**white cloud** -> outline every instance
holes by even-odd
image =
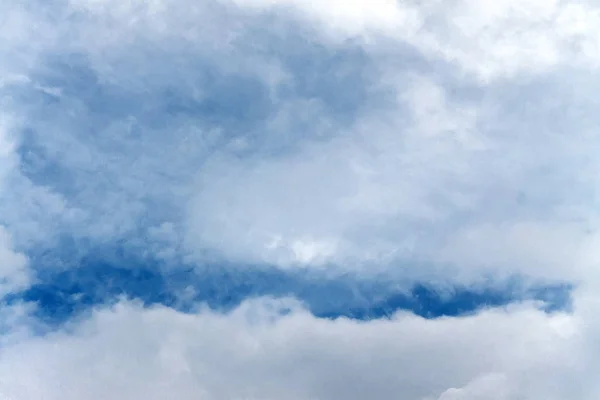
[[[571,132],[531,131],[519,121],[521,111],[512,109],[510,104],[467,101],[451,95],[435,81],[409,74],[412,83],[398,88],[398,102],[360,118],[353,127],[328,141],[307,144],[291,157],[269,158],[249,162],[229,157],[214,160],[203,169],[195,200],[191,203],[187,246],[192,250],[205,246],[237,261],[250,260],[287,266],[336,264],[365,271],[382,266],[417,263],[420,269],[395,267],[397,273],[415,278],[444,277],[469,282],[489,273],[504,277],[522,273],[536,277],[554,279],[581,279],[584,267],[577,257],[598,228],[590,208],[593,201],[587,190],[594,169],[597,164],[590,152],[598,139],[575,126]],[[305,260],[293,249],[308,240],[319,253]],[[399,85],[399,78],[387,78],[390,86]],[[570,185],[568,191],[563,190],[562,184]]]
[[[0,225],[0,296],[25,288],[29,283],[28,259],[25,255],[14,251],[11,236],[4,226]],[[0,192],[8,190],[11,190],[9,178],[12,171],[19,162],[14,152],[15,148],[15,140],[11,133],[11,129],[15,122],[10,120],[6,115],[0,115]]]
[[[505,375],[492,373],[476,379],[462,388],[452,388],[447,390],[440,396],[438,400],[509,400],[515,396],[510,391],[509,384]]]
[[[354,38],[363,38],[369,46],[383,36],[408,44],[433,57],[440,57],[485,81],[506,77],[513,77],[521,73],[537,73],[563,65],[591,66],[595,68],[600,60],[600,50],[597,45],[600,34],[600,10],[593,1],[562,2],[556,0],[546,1],[535,0],[481,1],[462,0],[454,2],[434,1],[427,2],[382,0],[374,2],[369,0],[335,1],[322,2],[309,0],[233,0],[236,4],[253,9],[295,10],[319,24],[320,30],[324,32],[326,40],[338,42]]]
[[[2,114],[0,117],[0,186],[5,184],[6,177],[18,164],[18,160],[15,154],[15,138],[12,134],[12,128],[16,123],[10,119],[8,115]]]
[[[589,265],[583,265],[577,258],[591,238],[577,225],[570,226],[566,224],[552,225],[541,222],[533,223],[524,221],[514,223],[476,226],[470,226],[458,231],[446,241],[434,257],[437,263],[446,263],[463,266],[467,270],[484,266],[497,271],[507,277],[513,274],[524,273],[533,276],[543,276],[558,280],[581,279],[585,273],[582,269]]]
[[[453,207],[469,206],[469,200],[456,193],[457,204],[446,208],[436,207],[429,197],[453,184],[455,179],[461,179],[473,148],[477,148],[474,129],[476,118],[474,109],[448,104],[442,89],[430,81],[422,79],[406,90],[398,105],[359,120],[351,131],[343,132],[331,140],[315,144],[309,143],[291,157],[259,160],[251,164],[231,158],[218,159],[203,169],[196,199],[192,204],[189,236],[192,248],[203,244],[236,258],[287,264],[307,264],[297,253],[298,243],[309,241],[318,245],[311,246],[313,250],[320,249],[320,256],[309,260],[311,264],[376,262],[390,258],[409,247],[414,235],[403,227],[391,228],[388,224],[426,222],[449,217]]]
[[[349,1],[335,0],[324,2],[313,0],[232,0],[233,3],[240,6],[258,9],[265,7],[280,7],[279,10],[299,9],[318,21],[321,28],[327,31],[330,39],[334,39],[333,35],[341,35],[345,37],[351,37],[365,34],[382,32],[389,33],[394,32],[395,35],[404,36],[413,34],[421,23],[421,16],[416,7],[399,3],[392,0],[379,0],[365,1],[361,0]]]
[[[15,252],[12,248],[12,244],[9,236],[4,227],[0,226],[0,296],[21,290],[29,286],[30,280],[27,257],[23,254]]]
[[[98,310],[90,319],[45,337],[30,337],[3,349],[0,355],[0,392],[6,399],[129,399],[133,398],[226,399],[246,398],[269,399],[362,399],[366,398],[420,400],[428,398],[475,400],[492,399],[594,399],[593,386],[578,386],[594,373],[578,346],[592,338],[590,328],[582,324],[578,315],[547,315],[526,304],[505,310],[485,311],[475,316],[429,320],[402,313],[387,321],[360,322],[342,319],[334,321],[317,319],[293,304],[261,300],[245,304],[227,316],[204,311],[194,315],[185,315],[166,308],[142,309],[135,304],[121,303],[112,310]],[[285,316],[278,316],[278,309],[291,307],[293,312]]]

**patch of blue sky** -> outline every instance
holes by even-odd
[[[159,262],[130,258],[118,250],[108,257],[109,251],[105,249],[95,255],[87,254],[79,260],[79,265],[59,268],[46,264],[42,257],[35,266],[37,275],[32,286],[22,292],[9,294],[3,301],[9,304],[22,301],[35,304],[35,315],[43,322],[58,325],[95,308],[114,304],[123,298],[142,302],[145,306],[164,305],[183,312],[190,312],[204,306],[222,312],[227,312],[237,307],[244,301],[259,297],[296,298],[317,318],[347,318],[361,320],[388,318],[400,311],[407,311],[426,318],[469,315],[483,309],[502,307],[521,301],[538,301],[540,309],[547,312],[570,311],[572,285],[562,283],[526,284],[524,280],[515,277],[504,282],[492,282],[488,285],[473,287],[450,283],[443,288],[426,282],[402,285],[386,276],[367,278],[352,275],[330,276],[312,272],[286,271],[273,267],[217,264],[200,268],[191,266],[165,269]]]

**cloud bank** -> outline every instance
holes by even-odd
[[[263,302],[259,304],[245,304],[226,316],[203,311],[195,315],[185,315],[163,308],[143,310],[135,304],[123,303],[113,309],[100,311],[68,333],[59,332],[43,338],[32,338],[13,345],[3,354],[2,375],[2,394],[8,398],[113,398],[117,399],[140,398],[158,399],[167,397],[221,399],[250,398],[273,399],[347,398],[360,399],[370,396],[376,398],[453,399],[540,398],[558,399],[567,396],[590,399],[589,387],[579,385],[587,374],[580,346],[584,329],[576,318],[564,315],[548,316],[531,310],[528,305],[503,311],[485,311],[473,317],[430,321],[399,312],[393,319],[364,323],[348,320],[320,320],[288,303]],[[286,316],[280,316],[281,307],[292,312]]]

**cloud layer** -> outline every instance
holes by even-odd
[[[60,332],[46,337],[26,339],[3,352],[1,393],[8,398],[76,399],[83,397],[94,399],[163,398],[173,396],[183,399],[201,398],[214,399],[256,398],[267,399],[327,399],[342,396],[350,399],[403,397],[413,399],[489,399],[538,398],[559,399],[568,396],[591,399],[588,387],[578,386],[587,370],[579,346],[586,330],[575,317],[562,315],[550,316],[531,310],[527,305],[503,311],[487,311],[471,318],[454,318],[432,321],[401,313],[391,320],[363,323],[346,320],[319,320],[291,303],[246,303],[231,314],[223,315],[203,311],[196,315],[183,315],[166,308],[142,310],[136,304],[124,303],[113,309],[100,311],[67,334]],[[280,317],[281,308],[293,313]]]

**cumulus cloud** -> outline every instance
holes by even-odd
[[[18,399],[139,398],[160,399],[165,397],[219,399],[253,398],[268,399],[402,398],[411,399],[532,399],[593,398],[593,394],[578,386],[587,367],[578,347],[587,337],[589,327],[582,326],[578,317],[560,314],[549,316],[525,304],[504,310],[485,311],[473,317],[427,320],[401,312],[391,319],[366,323],[342,319],[336,321],[317,319],[292,302],[275,302],[264,299],[244,304],[227,316],[204,311],[191,315],[180,314],[168,308],[143,309],[133,303],[120,303],[115,308],[96,311],[90,319],[77,324],[68,333],[59,332],[43,338],[27,338],[2,351],[0,391],[5,398]]]

